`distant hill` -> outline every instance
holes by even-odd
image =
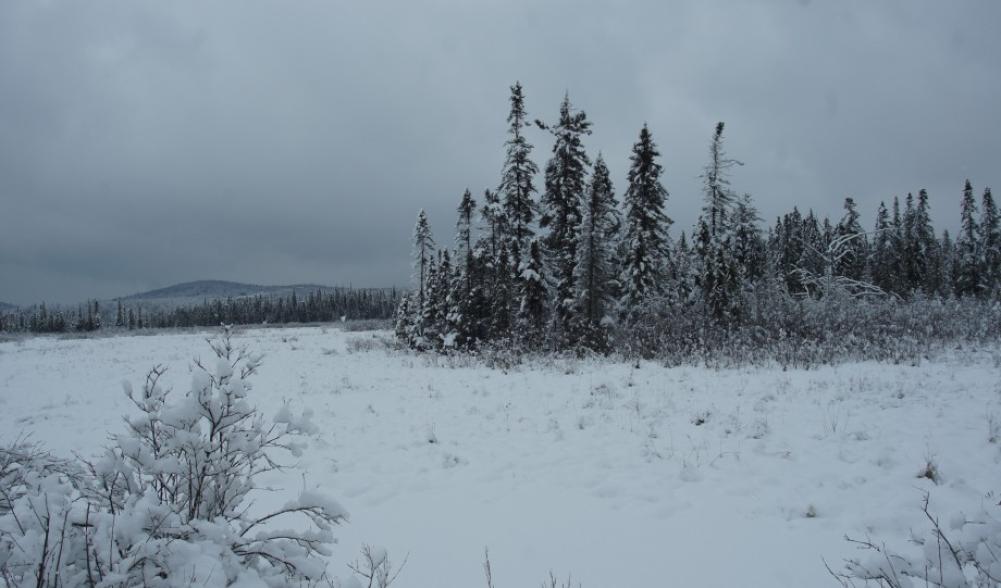
[[[16,310],[19,307],[16,305],[4,302],[0,302],[0,312],[8,312]]]
[[[267,286],[217,280],[203,280],[183,283],[123,297],[123,300],[152,300],[182,298],[220,298],[249,296],[273,292],[292,288],[301,289],[309,288],[314,290],[323,287],[315,286]]]
[[[320,291],[324,293],[349,290],[345,287],[335,287],[312,284],[278,285],[259,285],[217,280],[202,280],[178,284],[145,292],[130,295],[120,298],[124,302],[139,303],[144,306],[171,307],[199,303],[205,300],[236,298],[262,295],[267,296],[288,296],[294,291],[304,296],[311,292]]]

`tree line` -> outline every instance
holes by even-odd
[[[795,208],[765,228],[750,196],[731,189],[730,174],[743,163],[725,154],[723,121],[714,126],[702,178],[703,205],[694,228],[672,240],[660,154],[649,128],[644,124],[633,147],[621,205],[601,152],[592,160],[584,146],[592,122],[564,96],[556,122],[529,121],[522,85],[511,86],[505,159],[497,189],[486,189],[478,203],[467,188],[458,205],[455,243],[450,247],[437,245],[425,210],[419,212],[413,236],[414,290],[401,298],[396,314],[396,336],[415,349],[473,349],[483,345],[511,345],[524,349],[609,351],[616,340],[658,321],[685,319],[684,324],[724,332],[761,319],[762,301],[781,301],[787,315],[795,301],[856,302],[875,299],[897,303],[929,298],[998,300],[1001,289],[1001,235],[996,204],[988,187],[978,199],[967,179],[960,200],[961,231],[956,236],[933,230],[927,190],[880,204],[874,223],[866,229],[853,198],[845,198],[843,215],[835,221]],[[553,145],[542,174],[541,193],[535,185],[539,171],[524,131],[532,125],[552,135]]]
[[[339,288],[331,292],[319,290],[307,292],[304,296],[295,291],[286,296],[268,296],[262,295],[234,298],[205,300],[198,303],[168,307],[118,300],[113,308],[91,301],[73,310],[58,308],[50,309],[44,303],[0,316],[0,330],[14,332],[54,333],[69,332],[88,332],[110,327],[127,330],[157,328],[216,326],[221,324],[242,325],[329,322],[345,319],[391,319],[400,298],[396,289],[361,289]]]

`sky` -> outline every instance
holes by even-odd
[[[426,208],[439,243],[452,242],[456,207],[466,187],[478,197],[498,184],[503,159],[510,84],[523,83],[529,117],[553,121],[565,92],[594,124],[584,144],[592,156],[603,153],[619,195],[625,188],[629,152],[645,122],[660,147],[673,236],[693,225],[701,203],[700,176],[715,123],[725,120],[727,154],[745,163],[731,176],[734,191],[751,193],[767,224],[794,206],[838,219],[845,196],[854,196],[869,227],[880,200],[928,188],[936,227],[955,227],[962,184],[969,177],[977,192],[1001,179],[1001,50],[997,35],[1001,4],[993,0],[698,1],[386,0],[88,2],[15,0],[0,3],[0,300],[20,304],[104,299],[199,278],[267,284],[310,283],[363,286],[406,286],[410,276],[410,240],[417,211]],[[533,159],[543,168],[551,147],[550,136],[532,129]]]

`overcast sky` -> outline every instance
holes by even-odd
[[[211,278],[271,284],[301,282],[364,286],[406,285],[409,275],[410,236],[418,208],[426,208],[439,241],[451,241],[457,201],[467,186],[477,195],[499,183],[510,84],[523,82],[530,116],[552,121],[565,90],[595,124],[585,146],[606,156],[618,194],[624,187],[629,148],[646,121],[661,149],[674,236],[693,224],[700,202],[698,178],[715,121],[726,121],[728,153],[747,164],[733,173],[734,190],[752,193],[767,223],[794,205],[837,217],[846,194],[859,200],[868,227],[879,200],[927,187],[937,227],[956,226],[961,183],[969,176],[978,192],[1001,177],[1001,1],[766,1],[618,2],[517,0],[393,1],[71,2],[13,0],[0,6],[0,300],[21,303],[112,297],[183,281]],[[542,167],[552,146],[547,135],[532,131],[535,161]]]

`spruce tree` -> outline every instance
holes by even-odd
[[[496,262],[502,242],[506,233],[506,218],[502,204],[497,193],[489,190],[484,191],[484,203],[481,209],[481,218],[484,224],[483,229],[487,252],[491,264]]]
[[[944,229],[940,246],[939,287],[938,294],[946,298],[954,296],[956,291],[956,279],[955,246],[948,231]]]
[[[415,282],[417,298],[417,306],[422,312],[426,306],[429,274],[434,263],[435,244],[428,219],[425,212],[422,208],[419,212],[413,236],[414,250],[413,254],[414,258]]]
[[[889,213],[883,201],[879,203],[874,230],[873,245],[870,257],[870,263],[873,283],[886,292],[894,292],[893,265],[893,231],[890,221]]]
[[[511,261],[516,265],[520,263],[521,257],[529,239],[535,234],[532,225],[536,215],[537,205],[533,199],[535,194],[534,179],[539,170],[530,157],[533,148],[521,131],[530,125],[525,108],[523,91],[520,82],[516,82],[511,88],[508,138],[506,145],[506,156],[500,185],[498,191],[502,197],[507,230],[509,231]]]
[[[890,278],[892,282],[892,287],[890,291],[902,295],[907,294],[908,288],[906,274],[906,243],[904,223],[900,211],[899,198],[894,196],[890,229],[891,238],[890,259]]]
[[[481,286],[472,236],[472,225],[476,204],[470,192],[467,188],[457,209],[458,215],[456,226],[456,255],[454,275],[450,289],[450,330],[455,333],[455,347],[468,347],[477,337],[479,317],[477,315],[480,305],[477,297]]]
[[[742,280],[753,281],[762,277],[765,267],[765,242],[762,237],[759,224],[761,220],[749,194],[745,194],[735,201],[733,220],[734,257]]]
[[[621,227],[621,221],[608,168],[599,152],[594,164],[594,169],[583,207],[583,216],[578,236],[576,274],[575,279],[579,326],[583,344],[594,349],[603,348],[605,338],[602,323],[608,313],[617,285],[613,260],[616,237]]]
[[[927,190],[920,189],[912,223],[912,239],[910,267],[912,287],[923,289],[927,294],[932,294],[938,290],[940,257],[939,247],[930,218],[930,208]]]
[[[489,335],[491,339],[500,340],[510,339],[511,334],[514,297],[518,295],[515,291],[514,270],[511,266],[510,259],[506,243],[501,243],[497,259],[490,296],[490,310]]]
[[[865,273],[868,254],[868,244],[859,220],[860,216],[853,198],[847,197],[844,202],[844,208],[845,212],[838,224],[835,232],[837,237],[851,239],[846,245],[846,253],[837,261],[836,274],[855,280],[862,280]]]
[[[964,187],[961,205],[961,224],[960,231],[956,244],[956,296],[975,296],[980,294],[982,289],[980,244],[981,244],[980,228],[976,221],[977,208],[971,183],[967,180]]]
[[[983,193],[980,225],[983,271],[984,291],[996,297],[1001,291],[1001,228],[999,224],[998,210],[989,187]]]
[[[539,224],[548,230],[544,243],[548,259],[549,276],[553,283],[553,338],[557,347],[562,347],[573,342],[572,322],[574,309],[574,278],[577,259],[577,235],[581,219],[581,207],[585,195],[587,167],[591,164],[582,144],[583,136],[590,134],[590,124],[584,111],[573,111],[568,95],[564,96],[560,109],[560,115],[557,124],[547,127],[555,139],[551,158],[547,164],[545,172],[545,191],[542,198],[543,213]]]
[[[710,161],[706,166],[702,175],[704,198],[703,207],[698,223],[697,251],[701,264],[699,284],[703,295],[703,301],[707,316],[725,323],[731,323],[739,312],[739,292],[740,284],[739,269],[733,254],[733,235],[731,218],[733,206],[733,195],[729,187],[728,170],[735,166],[742,165],[739,161],[727,158],[723,146],[724,123],[720,122],[716,125],[710,148]]]
[[[628,185],[624,196],[625,212],[625,231],[623,237],[623,250],[621,285],[622,289],[621,308],[626,315],[634,314],[648,298],[661,293],[662,278],[669,252],[668,229],[672,221],[664,212],[668,192],[661,183],[660,177],[663,169],[657,159],[660,155],[648,126],[644,125],[632,150],[628,175]]]
[[[523,263],[519,276],[519,296],[517,316],[518,332],[521,338],[521,343],[530,348],[538,348],[543,341],[546,322],[545,310],[546,292],[543,257],[538,240],[531,240],[528,256]]]

